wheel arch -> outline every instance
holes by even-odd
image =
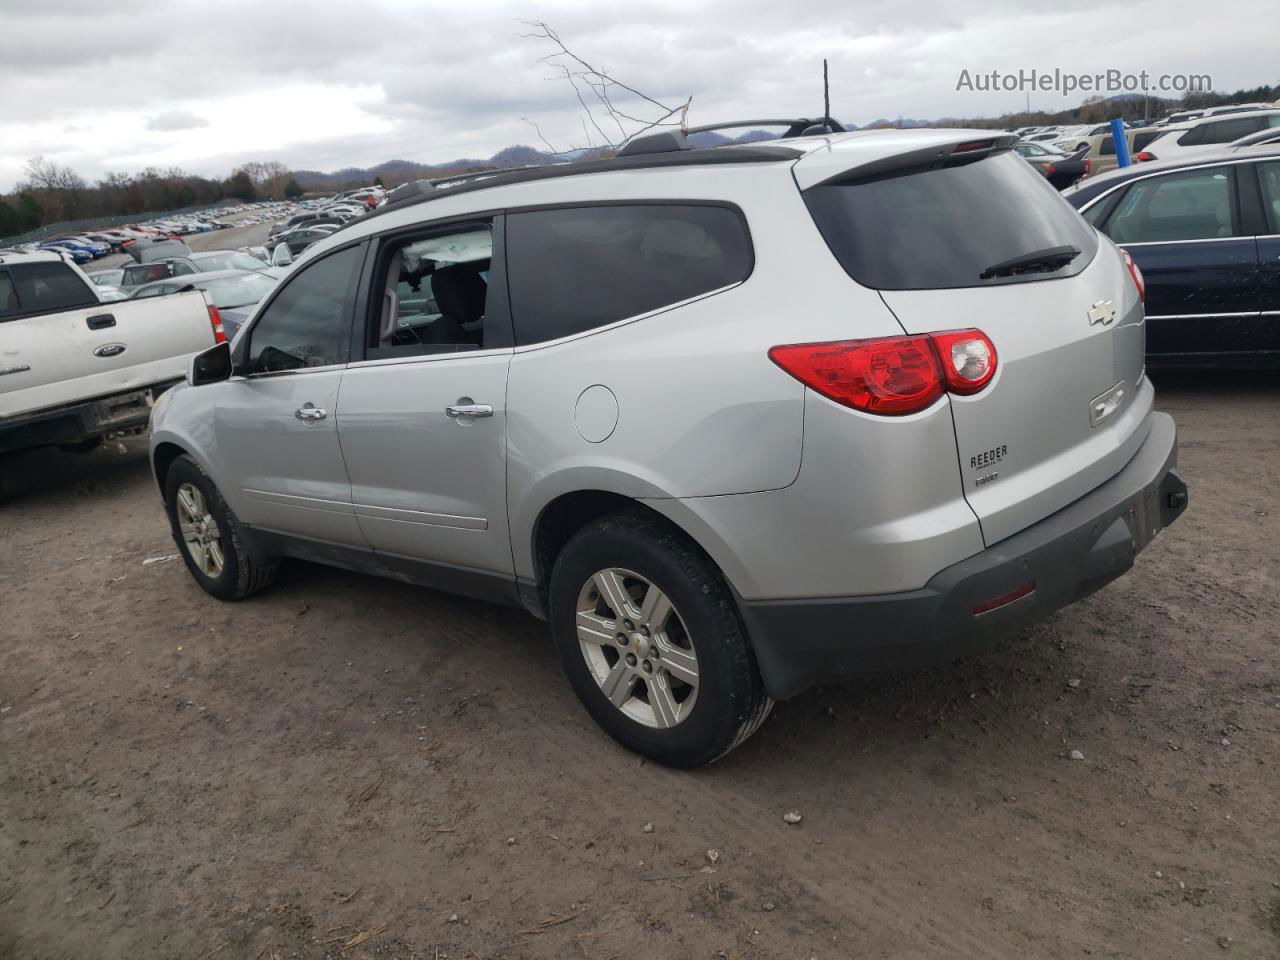
[[[153,473],[162,495],[164,495],[167,474],[174,461],[181,455],[190,455],[188,451],[178,444],[171,441],[162,441],[154,445],[151,454]]]

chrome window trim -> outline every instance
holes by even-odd
[[[1117,246],[1124,248],[1157,246],[1178,245],[1234,241],[1236,242],[1253,241],[1258,238],[1253,235],[1242,235],[1229,237],[1216,237],[1193,239],[1158,241],[1126,242],[1117,242]]]
[[[1259,315],[1259,311],[1248,311],[1246,312],[1209,313],[1167,315],[1146,315],[1145,320],[1184,319],[1200,319],[1246,317],[1255,317]],[[1267,312],[1266,316],[1275,313],[1280,316],[1280,311]]]
[[[1160,170],[1124,180],[1094,197],[1077,211],[1081,214],[1117,190],[1143,180],[1165,175],[1172,175],[1221,166],[1263,162],[1280,160],[1280,155],[1261,157],[1244,157],[1222,158],[1198,164],[1166,170]],[[1243,239],[1243,237],[1231,239]]]
[[[427,354],[410,354],[402,356],[378,358],[352,362],[346,365],[347,369],[359,369],[371,367],[392,366],[478,358],[487,358],[513,354],[513,347],[500,347],[496,348],[446,352]]]

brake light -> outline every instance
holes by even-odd
[[[1084,160],[1084,176],[1087,177],[1091,175],[1091,171],[1092,163],[1091,158],[1087,157]]]
[[[1053,175],[1056,171],[1056,167],[1052,162],[1048,162],[1045,166],[1046,175]]]
[[[226,342],[227,338],[225,332],[222,319],[216,305],[208,304],[208,312],[210,321],[215,340],[215,344]]]
[[[831,400],[860,411],[885,416],[907,415],[929,407],[947,390],[962,395],[973,394],[984,388],[995,374],[997,359],[993,343],[977,329],[938,334],[776,346],[769,351],[769,358],[791,376]]]
[[[956,145],[953,149],[953,154],[958,153],[989,149],[994,145],[995,139],[985,139],[983,140],[967,141]]]
[[[1139,296],[1141,302],[1145,303],[1145,279],[1139,267],[1127,250],[1122,249],[1121,252],[1132,279],[1137,289]]]
[[[1134,158],[1136,162],[1148,162],[1156,160],[1156,156],[1146,151],[1141,151]]]

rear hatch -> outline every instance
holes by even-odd
[[[1144,377],[1145,328],[1138,290],[1118,249],[1098,235],[1001,137],[934,148],[928,157],[909,155],[905,164],[886,160],[831,174],[832,155],[824,156],[815,171],[799,161],[795,172],[810,211],[837,259],[855,281],[877,290],[906,332],[916,334],[971,328],[981,329],[995,345],[999,362],[993,382],[974,396],[950,396],[965,497],[979,518],[987,545],[998,542],[1076,500],[1118,472],[1139,448],[1148,429],[1152,392]]]

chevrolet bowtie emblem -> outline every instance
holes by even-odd
[[[1092,305],[1088,312],[1088,316],[1090,325],[1100,324],[1107,326],[1114,322],[1116,318],[1116,309],[1112,300],[1103,300]]]

